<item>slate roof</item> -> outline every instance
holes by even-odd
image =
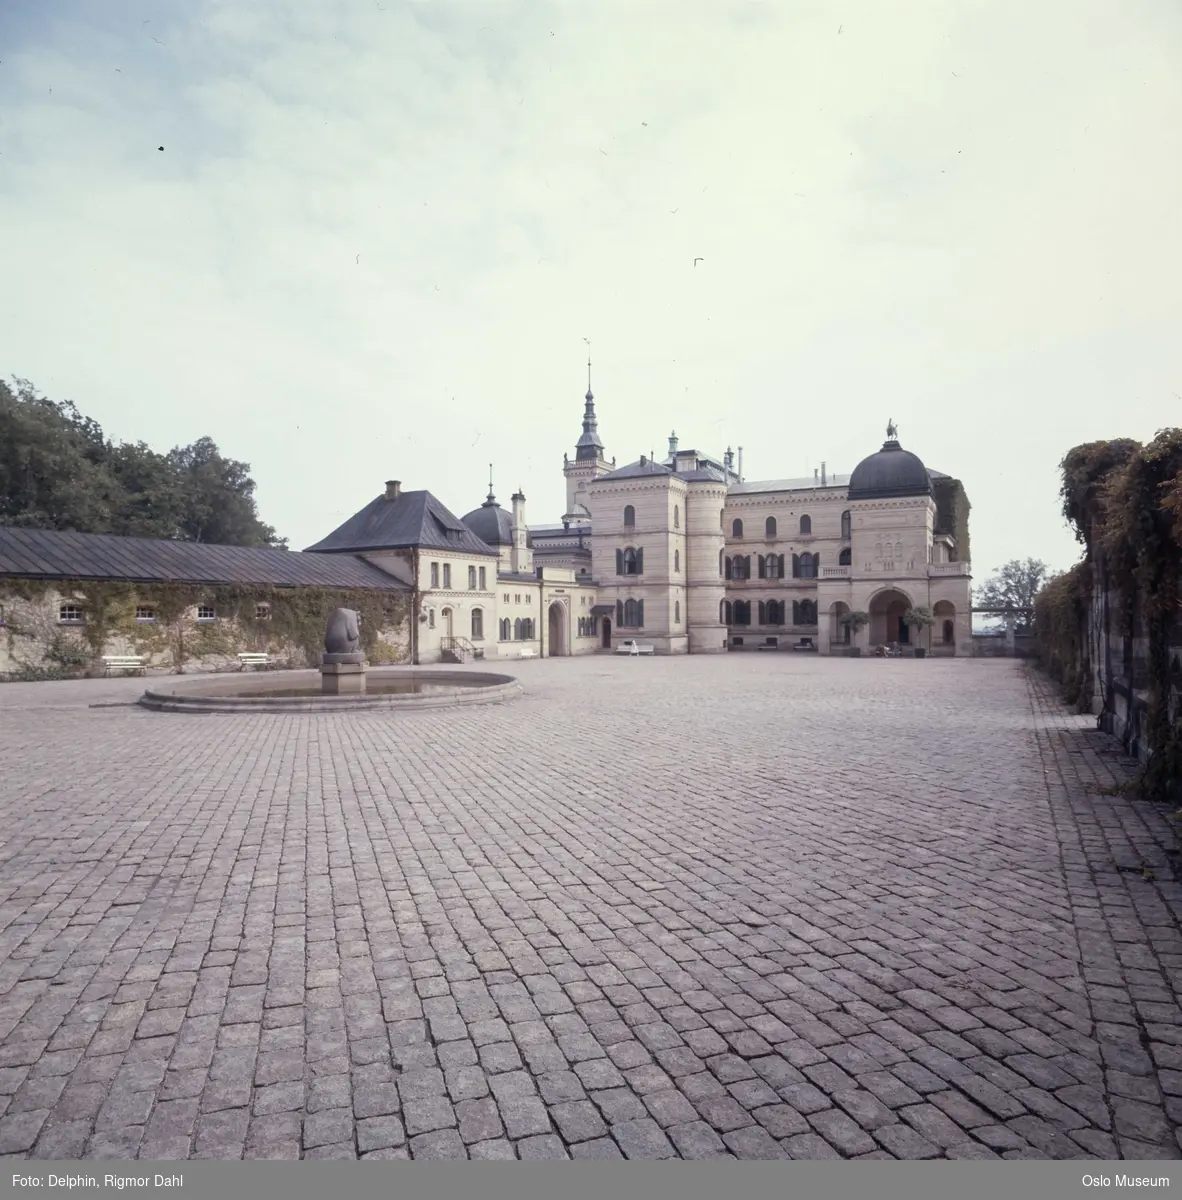
[[[638,461],[598,477],[595,481],[655,476],[668,476],[673,474],[672,470],[663,464],[647,458],[643,461]]]
[[[824,485],[817,479],[809,477],[745,482],[731,485],[730,492],[737,494],[753,494],[816,489],[848,486],[850,476],[846,475],[828,474]]]
[[[213,584],[261,584],[283,587],[315,587],[408,590],[407,586],[380,569],[354,556],[327,557],[269,548],[255,548],[0,526],[0,577],[124,580],[131,582],[167,581]]]
[[[394,499],[381,494],[325,538],[307,549],[307,553],[354,553],[411,547],[496,556],[496,551],[473,533],[428,490],[403,491]]]

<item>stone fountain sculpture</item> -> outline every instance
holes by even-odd
[[[339,607],[331,613],[327,622],[321,666],[322,693],[332,695],[357,695],[366,693],[366,674],[368,665],[360,645],[360,613],[354,610]]]

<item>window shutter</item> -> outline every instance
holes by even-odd
[[[760,624],[762,625],[766,624],[766,615],[767,617],[765,602],[760,600],[758,603],[758,619]]]
[[[781,553],[778,557],[778,569],[779,567],[778,575],[780,578],[784,578],[785,568],[785,556]]]
[[[637,624],[638,628],[643,628],[644,624],[644,600],[637,601]]]
[[[616,572],[619,577],[624,574],[624,558],[622,549],[616,549]]]
[[[724,578],[729,579],[732,577],[732,561],[729,557],[724,559]]]
[[[762,555],[758,555],[758,577],[762,579],[766,577],[766,558]]]
[[[643,549],[639,549],[636,553],[636,564],[635,573],[639,575],[643,574]]]
[[[617,626],[623,626],[624,620],[624,608],[622,600],[617,600],[616,607],[616,618]]]
[[[800,576],[800,556],[794,553],[792,557],[792,569],[793,577],[796,578]]]

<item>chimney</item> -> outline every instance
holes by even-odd
[[[675,456],[678,448],[678,439],[674,430],[669,437],[669,453],[671,457]]]
[[[821,465],[821,480],[822,486],[827,486],[827,476],[826,463],[823,461]]]
[[[640,465],[643,466],[647,465],[647,458],[645,455],[641,455],[640,460]]]
[[[814,470],[814,487],[819,483],[819,471],[816,467]]]
[[[385,498],[388,500],[396,500],[400,497],[401,491],[401,482],[396,480],[386,481],[385,488]]]

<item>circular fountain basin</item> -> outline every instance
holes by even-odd
[[[367,692],[359,695],[324,695],[319,670],[286,671],[278,674],[245,673],[158,684],[146,691],[138,702],[144,708],[166,712],[303,713],[307,712],[402,711],[506,702],[521,694],[521,686],[515,677],[497,673],[403,668],[374,668],[367,673]]]

